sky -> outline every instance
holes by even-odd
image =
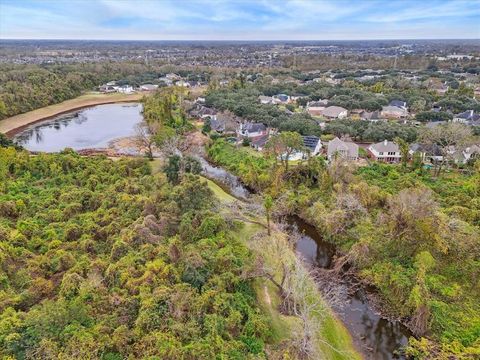
[[[373,39],[480,39],[480,0],[271,0],[49,0],[0,0],[0,39],[102,39],[125,40],[350,40]]]

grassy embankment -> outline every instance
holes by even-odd
[[[36,122],[43,120],[68,112],[91,106],[111,103],[139,101],[146,93],[123,94],[119,93],[108,94],[96,93],[87,93],[76,98],[52,105],[14,116],[0,121],[0,133],[4,133],[8,135],[12,135],[16,131],[21,128]]]
[[[320,330],[314,342],[325,359],[360,359],[361,355],[354,348],[351,337],[347,330],[323,301],[317,301],[322,297],[311,277],[305,284],[308,289],[307,297],[311,298],[313,303],[318,304],[316,311],[311,312],[320,326]],[[255,251],[263,248],[262,254],[267,267],[273,269],[279,269],[279,259],[275,255],[275,251],[269,248],[281,246],[287,249],[283,254],[287,261],[294,263],[296,255],[289,247],[285,234],[277,229],[273,229],[271,238],[266,235],[265,227],[255,223],[259,221],[266,223],[265,219],[252,218],[248,213],[243,213],[244,218],[242,231],[238,234],[239,238]],[[282,301],[276,288],[270,281],[259,279],[256,284],[257,298],[265,313],[269,314],[275,339],[279,342],[292,338],[292,334],[302,332],[302,325],[300,319],[294,316],[288,316],[281,314],[278,310]],[[223,205],[231,204],[238,200],[228,194],[219,186],[212,181],[207,179],[208,184],[210,188]],[[280,273],[276,273],[274,277],[280,278]],[[228,212],[228,208],[224,207],[223,211]]]

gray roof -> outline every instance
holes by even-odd
[[[466,111],[455,115],[455,118],[459,118],[467,120],[471,120],[470,119],[474,120],[475,114],[473,110],[468,110]]]
[[[379,152],[400,152],[398,145],[392,141],[384,140],[384,141],[374,144],[370,145],[372,148]]]
[[[210,121],[211,129],[217,131],[217,132],[221,132],[225,131],[225,122],[221,120],[215,119],[211,119]]]
[[[402,108],[402,107],[405,108],[406,106],[406,102],[399,100],[392,100],[391,102],[390,100],[389,106],[394,106]]]
[[[243,128],[245,131],[252,132],[257,132],[264,131],[266,130],[266,126],[262,123],[246,123]]]
[[[348,152],[349,156],[352,157],[358,157],[358,145],[352,142],[344,142],[337,137],[328,142],[327,156],[329,157],[339,151]]]
[[[348,110],[344,108],[337,106],[330,106],[326,108],[325,108],[322,113],[324,116],[331,117],[337,117],[343,112]]]

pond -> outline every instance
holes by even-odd
[[[120,138],[135,135],[135,126],[143,120],[142,105],[138,103],[120,103],[113,104],[98,105],[58,116],[54,118],[33,124],[19,134],[15,136],[15,140],[22,146],[31,151],[58,152],[68,147],[75,150],[108,148],[111,141]]]

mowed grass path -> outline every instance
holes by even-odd
[[[123,94],[119,93],[108,94],[96,93],[87,93],[76,98],[21,114],[2,120],[0,120],[0,133],[4,133],[11,136],[17,130],[30,124],[59,115],[68,112],[77,110],[86,107],[103,104],[122,102],[131,102],[141,100],[143,96],[148,95],[148,93]]]

